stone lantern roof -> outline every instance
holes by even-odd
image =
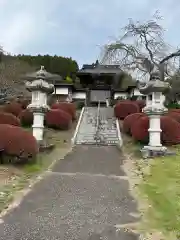
[[[53,93],[54,89],[54,85],[52,84],[50,84],[45,81],[41,79],[37,80],[35,80],[31,82],[27,81],[29,82],[26,82],[26,86],[27,90],[31,91],[29,92],[36,91],[40,91],[45,92],[49,94]]]
[[[151,72],[150,76],[150,80],[146,83],[139,83],[139,90],[141,94],[147,95],[153,92],[159,92],[164,93],[170,88],[170,84],[168,82],[162,81],[160,79],[160,72],[158,71],[154,71],[152,72]]]
[[[40,91],[45,92],[49,94],[53,92],[54,90],[54,85],[48,82],[48,80],[53,81],[53,79],[57,78],[58,75],[55,75],[47,72],[44,68],[44,66],[41,66],[41,69],[38,71],[30,74],[26,74],[25,77],[26,80],[29,80],[26,82],[26,86],[27,90],[31,91]]]
[[[26,80],[29,81],[33,81],[39,79],[41,79],[47,82],[55,83],[53,82],[62,80],[62,77],[61,76],[57,74],[53,74],[46,71],[44,67],[45,66],[41,66],[40,70],[37,71],[32,73],[29,73],[22,77]]]

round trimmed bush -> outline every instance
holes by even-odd
[[[166,116],[162,116],[161,119],[161,127],[162,131],[161,136],[162,143],[163,143],[167,145],[179,144],[180,142],[180,124],[176,121],[170,117]],[[131,129],[131,133],[133,137],[135,140],[140,141],[144,143],[148,143],[149,134],[148,132],[149,124],[149,120],[148,116],[145,116],[140,118],[132,125]]]
[[[11,102],[4,105],[4,111],[12,114],[16,116],[16,117],[19,116],[19,115],[22,110],[22,108],[21,104],[20,104],[16,102]]]
[[[180,112],[173,111],[175,112],[171,111],[167,113],[166,116],[168,116],[172,118],[178,122],[180,123]]]
[[[68,113],[72,118],[72,120],[75,120],[76,118],[76,108],[74,104],[72,103],[64,102],[60,102],[58,103],[52,104],[51,109],[59,109],[64,111]]]
[[[174,112],[173,113],[175,112],[180,114],[180,109],[169,109],[168,113]]]
[[[142,111],[142,110],[146,105],[146,101],[144,100],[136,100],[135,103],[137,103],[138,107],[139,105],[140,111]]]
[[[134,123],[135,122],[141,117],[145,116],[145,114],[143,113],[133,113],[135,114],[131,114],[126,117],[123,122],[123,132],[127,134],[131,135],[131,127]]]
[[[31,100],[26,98],[22,96],[18,96],[17,98],[10,102],[15,102],[20,104],[22,108],[22,109],[26,109],[27,107],[31,102]]]
[[[20,121],[17,117],[10,113],[4,112],[0,112],[0,124],[7,124],[16,126],[20,126]]]
[[[20,119],[22,125],[25,126],[31,126],[33,123],[33,113],[28,109],[26,109],[22,111],[21,112],[19,116],[19,120]]]
[[[45,118],[45,122],[47,126],[51,128],[63,130],[67,130],[71,127],[72,121],[72,117],[66,112],[60,109],[50,109],[52,110],[48,111]]]
[[[148,143],[148,138],[149,140],[148,134],[149,122],[149,118],[146,116],[139,118],[131,127],[131,134],[135,140],[145,143]]]
[[[27,107],[31,102],[30,100],[26,99],[24,99],[20,100],[22,99],[18,100],[18,103],[21,105],[22,109],[26,109]]]
[[[0,149],[7,155],[15,157],[14,159],[16,159],[15,162],[22,162],[27,161],[35,158],[39,150],[38,145],[36,140],[31,133],[27,131],[20,127],[8,125],[9,124],[1,124],[0,127]]]
[[[139,106],[135,103],[128,100],[126,101],[120,102],[116,104],[114,108],[114,112],[115,116],[119,119],[123,119],[129,115],[135,113],[139,113],[140,111],[140,110]]]
[[[179,144],[180,142],[180,123],[179,123],[175,120],[167,116],[162,116],[161,119],[162,136],[162,142],[166,144],[167,145]]]
[[[0,105],[0,112],[4,112],[4,105]]]

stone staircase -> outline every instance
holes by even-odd
[[[114,116],[114,112],[112,107],[103,107],[105,108],[100,108],[99,115],[99,129],[98,134],[101,140],[101,143],[105,145],[114,145],[118,144],[119,141],[117,128],[116,123],[116,119]]]
[[[85,107],[81,122],[79,127],[75,141],[75,144],[92,144],[96,143],[95,139],[94,138],[96,132],[96,128],[97,112],[97,108],[95,107]]]
[[[118,130],[116,124],[116,119],[113,115],[113,108],[111,107],[86,107],[84,111],[78,131],[74,142],[76,144],[87,144],[108,145],[115,145],[119,144]]]

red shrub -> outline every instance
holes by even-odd
[[[20,120],[22,125],[27,126],[31,126],[33,123],[33,113],[28,109],[23,110],[20,114],[19,117]]]
[[[177,144],[180,143],[180,125],[178,122],[171,118],[167,116],[162,116],[161,119],[161,127],[162,131],[161,135],[162,143],[169,145]],[[135,141],[136,140],[147,143],[148,141],[148,137],[149,119],[147,116],[139,118],[132,126],[131,129],[132,136],[134,137]]]
[[[116,105],[114,108],[114,112],[115,116],[119,119],[123,119],[129,115],[134,113],[138,113],[140,112],[140,108],[139,107],[136,103],[129,101],[125,101],[117,104]]]
[[[6,112],[11,113],[17,117],[20,113],[22,111],[22,107],[21,104],[15,102],[11,102],[6,104],[5,103],[4,110]]]
[[[130,134],[131,136],[131,127],[134,123],[135,122],[141,117],[145,116],[145,114],[143,113],[133,113],[135,114],[131,114],[126,117],[123,122],[123,129],[124,133]]]
[[[180,123],[180,112],[173,111],[175,112],[171,111],[167,113],[166,116],[173,118],[175,120]]]
[[[62,130],[66,130],[70,128],[72,123],[72,119],[70,115],[64,111],[59,109],[52,109],[48,112],[47,113],[45,119],[46,125],[49,127]]]
[[[38,145],[36,140],[31,133],[27,131],[20,127],[12,126],[7,124],[3,124],[1,125],[0,126],[0,149],[2,149],[3,150],[5,154],[15,156],[17,157],[17,161],[26,160],[29,158],[31,158],[35,157],[38,152]]]
[[[0,108],[0,112],[4,112],[4,105],[1,105]]]
[[[162,141],[166,144],[168,145],[179,144],[180,142],[180,124],[175,120],[167,116],[164,116],[162,117],[161,118],[162,137]]]
[[[7,124],[16,126],[20,126],[20,121],[17,117],[10,113],[2,112],[0,112],[0,124]]]
[[[180,109],[169,109],[169,113],[174,112],[176,112],[180,114]]]
[[[26,109],[27,107],[31,102],[31,101],[27,99],[22,99],[24,100],[20,100],[17,102],[21,105],[22,109]]]
[[[20,96],[16,98],[11,101],[12,102],[19,103],[23,109],[26,109],[27,107],[31,102],[31,100],[22,96]]]
[[[75,120],[76,118],[76,108],[74,104],[72,103],[64,102],[60,102],[58,103],[52,104],[51,108],[54,109],[60,109],[68,113],[72,118],[72,120]]]
[[[148,134],[149,122],[149,118],[147,116],[143,116],[145,117],[142,117],[137,120],[134,123],[131,127],[131,133],[134,139],[138,141],[145,142],[143,143],[148,143]]]
[[[142,110],[146,105],[146,101],[144,100],[136,100],[135,103],[137,103],[140,109],[141,112]]]

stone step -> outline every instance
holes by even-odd
[[[77,134],[80,135],[93,135],[97,132],[95,131],[90,131],[84,132],[86,131],[81,131]]]
[[[103,107],[100,108],[99,113],[99,123],[100,125],[97,134],[97,128],[96,123],[97,119],[98,109],[97,107],[86,107],[84,113],[77,135],[76,140],[76,144],[97,144],[112,145],[116,145],[119,141],[116,126],[116,118],[114,118],[114,109],[110,107],[109,108]],[[95,139],[95,134],[100,137],[99,141]]]
[[[77,137],[77,140],[90,139],[94,139],[95,138],[94,135],[88,135],[90,136],[85,135],[81,135]]]
[[[115,139],[118,138],[118,135],[111,135],[99,134],[101,136],[107,139],[113,139],[111,138]]]
[[[82,142],[77,141],[76,144],[77,145],[100,145],[104,146],[102,145],[106,146],[106,145],[111,146],[115,146],[120,142],[115,141],[109,142],[101,142],[97,143],[99,142],[89,141],[80,141]]]
[[[78,136],[77,139],[77,140],[90,139],[94,139],[94,135],[90,136],[84,135],[80,135],[82,136]]]
[[[78,134],[77,138],[78,137],[82,137],[80,138],[85,137],[94,137],[95,135],[96,134],[92,134],[86,133],[88,134]]]

